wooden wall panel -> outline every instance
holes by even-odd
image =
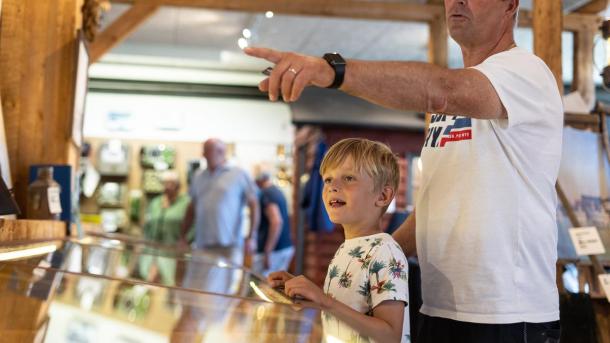
[[[17,201],[22,208],[26,208],[29,165],[47,163],[67,163],[70,150],[75,150],[70,140],[76,60],[76,49],[75,38],[82,22],[80,12],[83,0],[3,0],[0,39],[0,93],[2,97],[8,149]]]

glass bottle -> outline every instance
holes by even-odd
[[[61,213],[61,206],[59,203],[59,196],[61,189],[60,185],[53,179],[53,167],[49,166],[39,167],[37,173],[37,179],[28,186],[27,219],[59,220]]]

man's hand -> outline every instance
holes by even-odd
[[[333,300],[328,296],[316,285],[312,281],[301,275],[288,280],[285,284],[285,292],[288,296],[293,298],[299,296],[304,298],[310,301],[316,305],[323,309],[330,307],[330,302]]]
[[[274,287],[284,287],[286,282],[291,279],[295,276],[285,271],[276,271],[278,272],[274,272],[270,273],[267,279],[271,286]]]
[[[268,92],[270,101],[276,101],[281,93],[285,102],[294,102],[300,97],[305,87],[310,86],[316,86],[325,88],[331,85],[334,80],[335,72],[324,59],[317,57],[302,55],[290,52],[283,52],[266,48],[261,48],[249,47],[244,49],[245,53],[251,56],[264,59],[275,64],[270,76],[264,80],[259,85],[259,89],[264,92]]]

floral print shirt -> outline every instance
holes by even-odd
[[[335,299],[368,316],[372,316],[374,308],[385,300],[401,301],[405,303],[403,323],[402,343],[410,341],[410,333],[408,301],[408,271],[407,260],[398,243],[389,235],[384,232],[372,235],[348,239],[339,247],[328,269],[324,285],[324,292]],[[356,331],[327,313],[323,313],[322,316],[326,341],[363,342],[370,342],[368,338],[360,335]]]

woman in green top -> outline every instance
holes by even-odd
[[[187,194],[179,194],[180,184],[179,178],[177,173],[173,171],[168,171],[162,174],[162,180],[164,187],[164,191],[162,195],[156,197],[150,201],[146,212],[144,228],[144,237],[148,240],[168,245],[174,245],[180,237],[180,232],[183,219],[190,200]],[[151,251],[145,250],[140,261],[140,274],[148,280],[153,281],[156,277],[157,271],[160,275],[162,284],[171,286],[175,285],[175,279],[176,263],[175,259],[156,255]]]

